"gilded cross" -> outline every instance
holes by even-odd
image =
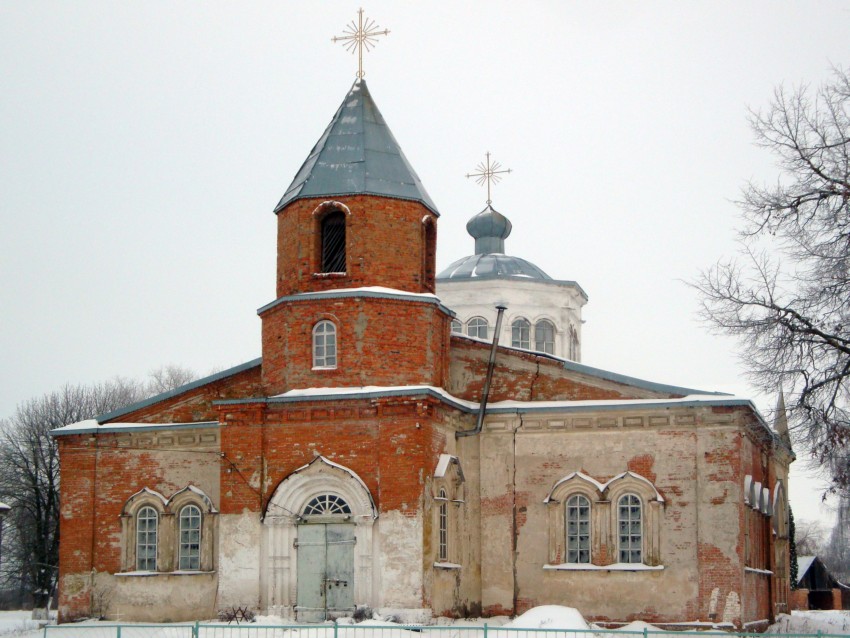
[[[364,23],[364,12],[361,7],[358,11],[358,18],[356,24],[353,19],[344,29],[345,34],[340,36],[336,36],[332,38],[332,42],[344,42],[343,46],[352,53],[356,50],[358,57],[358,69],[357,78],[363,78],[365,74],[363,70],[363,51],[364,47],[368,53],[377,43],[377,36],[390,34],[388,29],[380,30],[374,20],[366,18]]]
[[[476,182],[480,185],[486,182],[487,188],[487,205],[491,205],[491,185],[501,181],[501,174],[510,173],[512,169],[501,169],[501,163],[494,161],[491,164],[490,153],[488,150],[485,155],[486,157],[485,162],[480,162],[477,167],[477,172],[471,173],[466,175],[467,178],[476,178]]]

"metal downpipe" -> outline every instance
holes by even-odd
[[[459,431],[455,433],[456,438],[460,438],[477,434],[481,432],[490,390],[491,382],[495,366],[495,362],[504,311],[508,308],[501,304],[496,306],[497,312],[497,316],[485,380],[475,429]]]

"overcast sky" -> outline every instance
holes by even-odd
[[[70,383],[97,382],[117,375],[141,377],[162,364],[177,363],[203,373],[241,363],[260,355],[260,323],[255,310],[275,298],[275,217],[271,212],[351,86],[357,59],[332,41],[356,15],[357,2],[16,2],[0,0],[0,369],[0,416],[9,416],[21,401]],[[366,58],[366,81],[383,115],[440,211],[437,269],[473,251],[464,223],[485,206],[485,191],[465,176],[488,152],[513,172],[494,188],[493,205],[515,225],[505,251],[536,263],[553,278],[576,280],[589,295],[583,335],[583,363],[659,382],[752,396],[766,412],[776,397],[755,395],[741,372],[733,339],[711,335],[696,318],[697,296],[683,283],[735,249],[736,198],[744,181],[775,179],[774,158],[753,145],[745,109],[766,107],[776,85],[818,84],[829,76],[830,64],[850,65],[850,2],[407,2],[374,0],[363,7],[379,26],[391,31]],[[790,496],[798,518],[817,517],[817,484],[796,480]]]

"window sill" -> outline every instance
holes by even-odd
[[[332,371],[337,370],[337,366],[313,366],[311,369],[314,371]]]
[[[140,576],[144,577],[157,576],[202,576],[206,574],[215,574],[215,571],[207,572],[196,570],[179,569],[172,572],[142,572],[138,571],[134,572],[119,572],[113,575],[122,577],[129,576]]]
[[[434,562],[433,567],[437,569],[454,570],[459,570],[463,567],[459,564],[447,562]]]
[[[582,563],[566,563],[562,564],[548,564],[543,566],[543,570],[560,571],[629,571],[633,572],[640,571],[660,571],[664,569],[664,565],[651,566],[643,564],[622,563],[618,563],[606,565],[598,565]]]
[[[773,575],[773,571],[769,570],[754,568],[749,567],[745,567],[745,572],[758,574],[765,575]]]
[[[312,277],[318,279],[327,278],[343,278],[347,276],[346,270],[341,272],[329,272],[313,273]]]

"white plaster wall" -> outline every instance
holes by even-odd
[[[247,605],[253,609],[258,609],[260,604],[260,551],[262,539],[262,524],[257,512],[244,512],[240,514],[219,515],[219,583],[218,608]]]
[[[378,606],[382,608],[411,609],[421,609],[423,605],[422,595],[423,589],[423,549],[422,545],[423,535],[422,513],[420,509],[415,516],[407,516],[399,511],[382,512],[379,516],[377,528],[379,568],[376,580]]]
[[[577,285],[569,282],[510,279],[471,279],[454,281],[437,281],[436,292],[444,304],[457,313],[457,317],[464,325],[464,334],[466,334],[466,323],[470,318],[478,316],[486,318],[490,325],[491,337],[497,314],[495,307],[496,303],[504,303],[508,308],[504,317],[500,345],[511,346],[511,323],[522,316],[532,324],[530,346],[533,350],[533,326],[539,319],[549,319],[555,326],[555,356],[568,358],[569,348],[569,327],[574,326],[578,337],[579,353],[577,361],[581,360],[581,348],[582,308],[586,302]]]

